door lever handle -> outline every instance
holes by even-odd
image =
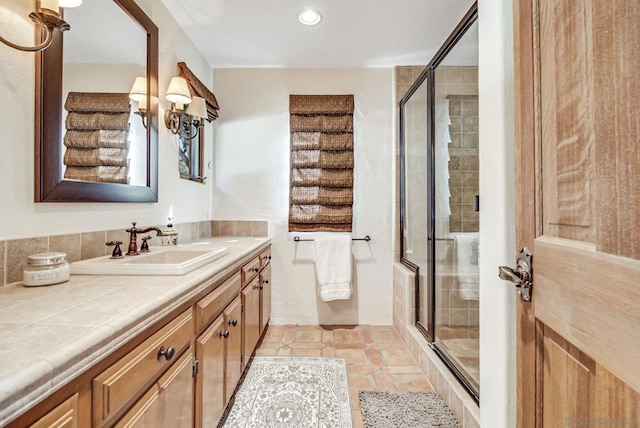
[[[522,283],[522,276],[519,270],[515,270],[509,267],[505,266],[499,266],[499,277],[500,279],[512,282],[518,286]]]
[[[525,247],[521,249],[518,258],[516,269],[506,266],[499,266],[499,278],[511,282],[516,286],[518,294],[519,294],[524,302],[531,302],[531,294],[533,282],[532,263],[532,253]]]

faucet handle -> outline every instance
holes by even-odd
[[[120,241],[110,241],[106,242],[107,247],[108,246],[114,246],[114,248],[112,254],[110,258],[113,259],[117,259],[124,258],[120,245],[124,242]]]
[[[152,239],[152,236],[148,235],[150,236],[143,237],[141,238],[142,242],[141,247],[139,251],[142,252],[149,252],[148,240]]]

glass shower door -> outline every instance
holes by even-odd
[[[475,398],[479,400],[479,260],[481,256],[479,236],[478,66],[476,8],[472,8],[400,102],[400,185],[401,261],[416,272],[416,325],[441,358]]]
[[[419,284],[426,284],[428,275],[429,245],[427,233],[429,222],[428,162],[429,158],[427,115],[428,85],[424,75],[411,88],[401,107],[402,137],[404,143],[401,159],[403,165],[404,191],[401,217],[403,217],[402,245],[403,261],[412,263],[417,275]],[[422,331],[430,337],[431,326],[430,313],[431,299],[429,293],[417,293],[417,324]]]
[[[475,395],[479,394],[479,260],[480,255],[479,230],[478,76],[477,57],[477,23],[474,23],[437,66],[434,71],[434,93],[433,97],[434,123],[433,166],[434,194],[433,227],[435,244],[433,261],[434,267],[435,319],[434,325],[435,347],[459,374]]]

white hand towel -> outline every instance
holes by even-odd
[[[459,233],[453,234],[456,249],[458,288],[458,298],[465,300],[479,300],[479,275],[478,254],[476,249],[474,255],[474,244],[477,249],[478,241],[478,233],[473,232],[467,233]]]
[[[351,282],[352,276],[351,249],[351,239],[349,235],[322,235],[315,238],[316,259],[315,263],[316,277],[322,300],[326,302],[334,300],[347,299],[351,298],[352,290]]]

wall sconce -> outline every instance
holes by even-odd
[[[129,94],[129,98],[134,101],[138,101],[138,110],[133,113],[141,117],[144,128],[147,128],[148,124],[147,119],[147,81],[146,77],[142,76],[143,77],[136,77],[136,78]]]
[[[20,51],[35,52],[43,50],[50,46],[53,40],[53,31],[66,31],[70,29],[70,25],[63,19],[59,11],[59,7],[67,8],[80,6],[83,0],[40,0],[36,11],[29,14],[29,18],[34,22],[42,26],[44,33],[44,40],[41,44],[34,46],[22,46],[14,43],[0,36],[0,41],[7,45]]]
[[[166,98],[171,102],[171,109],[165,112],[165,125],[172,133],[186,139],[191,140],[195,138],[199,133],[200,128],[204,127],[204,122],[203,118],[207,117],[206,103],[204,99],[196,96],[191,97],[186,79],[182,77],[173,77],[167,90]],[[195,128],[195,132],[185,132],[185,124],[182,117],[185,114],[192,116],[193,120],[188,126],[191,128]]]

